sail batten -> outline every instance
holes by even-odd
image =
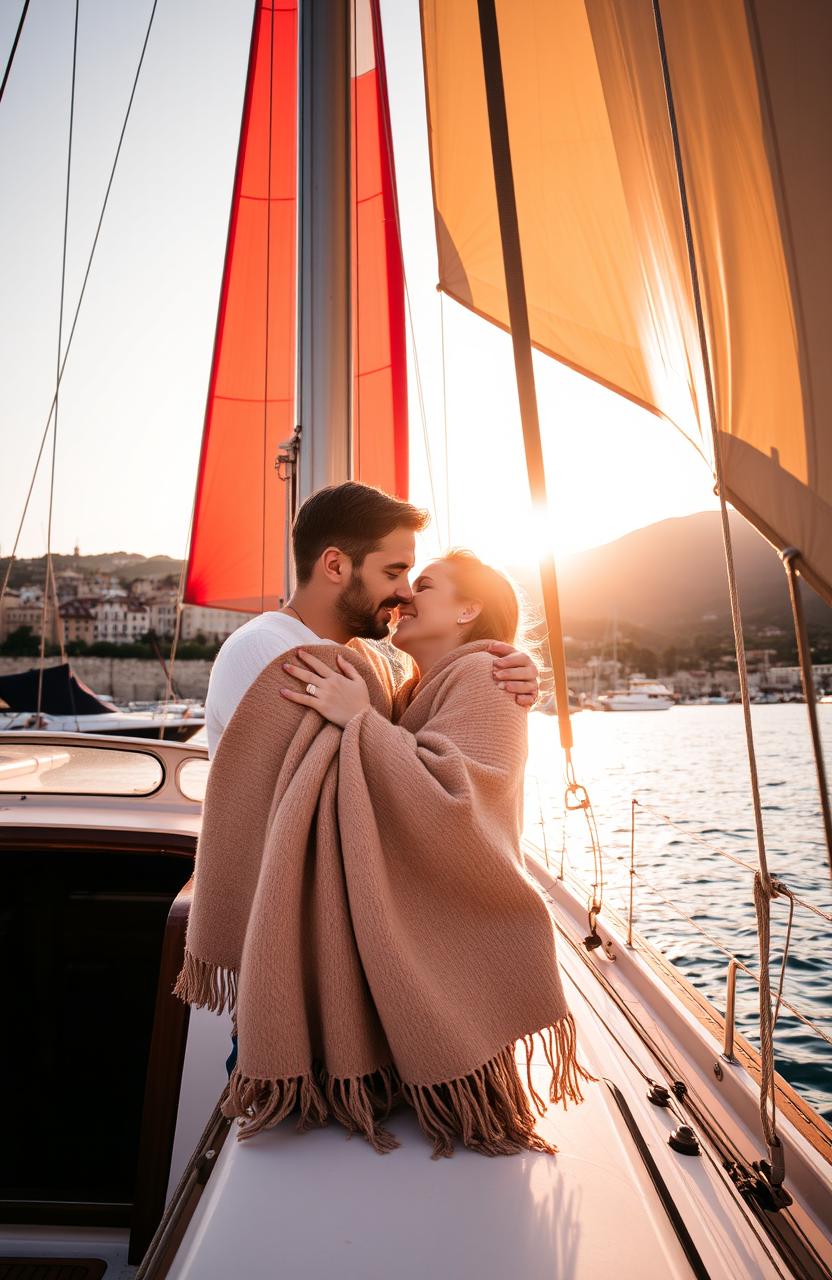
[[[826,69],[832,49],[832,8],[813,0],[800,7],[800,17],[772,0],[662,0],[662,10],[714,382],[721,457],[730,500],[778,547],[797,546],[803,575],[821,593],[832,599],[832,376],[826,355],[832,322],[832,256],[823,226],[832,193],[832,163],[824,134],[832,103]],[[651,0],[532,0],[521,6],[497,2],[532,341],[543,351],[668,419],[713,463],[702,363]],[[440,284],[450,296],[504,328],[508,322],[494,190],[486,153],[485,93],[476,37],[476,0],[423,0],[422,13]]]

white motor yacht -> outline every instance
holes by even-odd
[[[596,701],[599,709],[606,711],[665,711],[676,704],[672,691],[660,682],[638,675],[630,678],[627,690],[612,692],[598,697]]]

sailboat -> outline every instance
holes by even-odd
[[[192,705],[167,702],[159,709],[152,707],[123,709],[97,696],[73,672],[69,663],[61,663],[42,670],[35,668],[16,674],[0,676],[0,729],[5,732],[23,729],[34,729],[59,733],[74,732],[135,737],[161,737],[183,741],[197,733],[204,724],[204,712]]]
[[[329,1128],[300,1135],[283,1126],[241,1146],[220,1111],[229,1020],[179,1006],[170,993],[182,956],[207,759],[198,745],[24,732],[0,736],[0,753],[29,752],[24,763],[1,779],[0,842],[8,891],[7,971],[23,958],[28,983],[13,983],[7,1020],[17,1040],[4,1062],[12,1152],[4,1162],[3,1257],[22,1279],[39,1275],[170,1277],[553,1277],[820,1277],[832,1275],[832,1130],[774,1070],[767,933],[773,897],[788,892],[758,854],[762,1053],[734,1030],[735,957],[729,955],[724,1015],[694,987],[603,898],[552,867],[535,834],[524,837],[525,866],[546,895],[587,1067],[599,1078],[584,1106],[539,1122],[560,1153],[489,1160],[464,1150],[436,1165],[407,1113],[392,1120],[403,1147],[387,1158]],[[829,161],[822,123],[832,11],[818,2],[784,10],[763,0],[528,0],[422,0],[422,28],[441,289],[512,333],[533,500],[546,501],[531,359],[532,344],[669,418],[712,460],[721,492],[782,552],[800,623],[800,579],[832,596],[832,524],[822,309],[831,295],[815,257]],[[286,538],[297,503],[320,485],[356,476],[404,495],[408,486],[403,277],[379,5],[374,1],[257,0],[184,598],[238,610],[274,608],[289,592]],[[568,806],[593,817],[573,756],[555,567],[546,560],[543,581]]]

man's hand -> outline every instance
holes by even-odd
[[[511,645],[504,642],[493,641],[489,646],[489,652],[496,656],[493,665],[493,674],[499,688],[512,695],[518,705],[528,708],[533,707],[537,700],[539,687],[539,676],[538,669],[530,656],[524,652],[513,650]]]

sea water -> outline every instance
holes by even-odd
[[[756,865],[757,848],[742,711],[739,705],[677,706],[663,712],[581,712],[573,716],[575,772],[591,794],[604,857],[606,902],[627,914],[632,799],[642,802],[636,809],[634,926],[724,1012],[727,957],[700,929],[755,971],[759,968],[752,874],[719,854],[718,849]],[[832,892],[806,708],[798,703],[752,707],[752,715],[769,869],[797,895],[832,915]],[[555,718],[535,713],[529,719],[529,763],[526,793],[526,825],[536,844],[542,844],[541,818],[550,864],[558,868],[562,854],[572,871],[591,884],[593,867],[584,815],[563,813],[563,760]],[[783,994],[791,1004],[832,1037],[832,923],[796,905]],[[783,1007],[775,1031],[776,1068],[826,1118],[832,1121],[832,1047]],[[740,970],[737,975],[736,1027],[758,1048],[757,984]],[[772,989],[777,990],[788,911],[785,898],[772,902]],[[817,706],[827,762],[832,773],[832,704]]]

